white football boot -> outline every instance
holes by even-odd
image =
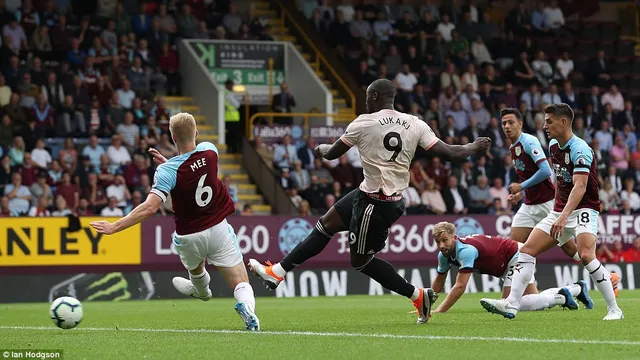
[[[614,308],[616,309],[609,309],[607,315],[602,319],[606,321],[615,320],[620,320],[624,319],[624,316],[622,310],[618,308]]]
[[[487,299],[485,298],[480,300],[481,305],[489,312],[495,314],[501,315],[508,319],[513,319],[517,316],[518,309],[512,305],[505,299],[496,300],[494,299]]]
[[[188,296],[203,300],[204,301],[208,301],[212,296],[211,290],[207,287],[207,296],[200,296],[196,291],[195,287],[192,282],[188,279],[180,277],[174,277],[172,281],[173,285],[176,289],[179,292],[186,296]]]

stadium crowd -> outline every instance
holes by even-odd
[[[168,131],[169,118],[175,110],[167,107],[162,95],[180,95],[179,59],[176,49],[177,41],[182,38],[253,39],[271,39],[261,19],[247,14],[248,2],[187,0],[183,1],[82,1],[60,0],[0,0],[0,27],[2,31],[0,58],[0,216],[50,216],[83,215],[122,216],[144,200],[151,188],[154,166],[147,151],[152,145],[167,157],[177,155]],[[251,206],[238,204],[240,214],[252,214]],[[229,180],[224,180],[237,202],[237,192]],[[161,214],[172,211],[168,201]]]
[[[518,181],[508,149],[510,144],[501,129],[499,110],[505,107],[516,107],[524,114],[524,131],[536,136],[547,150],[549,141],[542,128],[544,120],[542,110],[545,105],[563,102],[570,104],[576,113],[575,132],[593,147],[597,159],[601,185],[602,213],[627,214],[640,212],[640,168],[639,117],[629,96],[617,87],[639,73],[627,74],[633,63],[627,55],[633,55],[633,44],[608,41],[617,38],[617,28],[609,24],[569,25],[556,1],[520,1],[507,8],[490,5],[484,8],[476,0],[443,2],[442,8],[429,0],[414,3],[409,1],[331,1],[299,0],[300,9],[344,62],[363,89],[376,78],[384,77],[394,81],[398,89],[396,108],[426,121],[442,140],[448,143],[466,144],[481,136],[491,137],[493,146],[490,152],[457,165],[445,164],[439,159],[419,155],[411,167],[411,185],[404,194],[409,214],[511,214],[517,209],[507,201],[509,183]],[[258,140],[260,149],[281,173],[282,183],[295,203],[301,204],[301,213],[323,213],[338,199],[359,183],[363,169],[356,148],[336,161],[322,161],[313,157],[314,139],[296,149],[288,138],[271,150]]]

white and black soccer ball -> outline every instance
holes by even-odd
[[[53,301],[49,309],[50,317],[56,326],[62,329],[71,329],[77,326],[83,320],[83,308],[81,302],[72,297],[64,296],[66,297],[60,297]]]

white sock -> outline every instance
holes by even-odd
[[[574,298],[575,297],[579,295],[581,291],[581,289],[580,285],[576,284],[572,284],[567,286],[566,287]],[[561,288],[549,288],[539,293],[542,294],[557,294]]]
[[[414,287],[414,291],[411,297],[411,300],[414,301],[418,299],[421,291],[423,289],[417,288],[419,287]]]
[[[255,313],[255,299],[254,292],[250,284],[246,282],[242,282],[237,284],[234,290],[234,297],[237,302],[245,304],[250,312]]]
[[[553,307],[559,305],[563,305],[565,302],[565,297],[557,293],[553,294],[544,294],[532,294],[523,296],[520,302],[520,311],[537,311],[542,310]]]
[[[524,292],[530,281],[535,269],[535,258],[528,254],[520,253],[516,269],[519,265],[521,271],[514,271],[510,293],[506,300],[512,305],[518,308]]]
[[[278,263],[272,266],[272,270],[274,274],[280,277],[284,277],[287,273],[288,272],[284,270],[280,264],[281,263]]]
[[[200,296],[207,296],[208,292],[207,290],[209,286],[210,280],[210,275],[205,269],[202,274],[196,275],[190,274],[190,279],[196,290],[196,293]]]
[[[576,252],[573,257],[573,259],[577,261],[581,261],[581,259],[578,252]]]
[[[584,267],[590,274],[593,281],[595,285],[601,293],[608,305],[608,309],[617,309],[618,307],[614,292],[612,285],[610,281],[610,274],[608,270],[596,259],[595,259]]]

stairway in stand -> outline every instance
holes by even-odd
[[[271,215],[271,205],[266,205],[263,196],[258,194],[256,185],[251,183],[248,175],[242,167],[242,154],[230,154],[226,152],[227,148],[225,145],[217,143],[218,137],[214,130],[213,126],[209,125],[206,116],[201,114],[199,106],[193,104],[193,99],[189,97],[164,97],[167,108],[173,113],[183,111],[193,114],[197,122],[197,126],[199,134],[196,142],[201,142],[206,141],[215,144],[219,151],[219,179],[226,175],[231,176],[232,183],[236,184],[238,191],[238,199],[241,206],[248,203],[252,205],[254,212],[258,215]]]
[[[290,34],[289,30],[282,21],[282,18],[277,10],[274,10],[270,1],[252,1],[253,10],[253,15],[261,18],[271,25],[271,35],[278,41],[284,41],[292,43],[298,50],[331,92],[333,96],[334,112],[342,114],[350,114],[354,113],[353,109],[347,105],[346,100],[340,96],[335,84],[330,81],[323,72],[316,68],[314,55],[304,52],[297,38]],[[334,119],[334,123],[349,123],[352,119],[347,118],[342,118],[338,119]],[[301,112],[305,112],[310,109],[300,109]]]

